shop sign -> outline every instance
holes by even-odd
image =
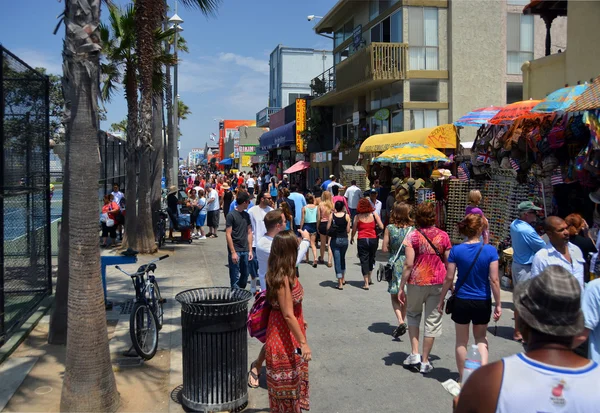
[[[358,112],[354,112],[353,115],[352,122],[353,126],[358,126],[360,123],[360,112],[356,111]]]
[[[251,156],[242,154],[240,165],[240,167],[247,167],[251,166],[252,161],[251,160]]]
[[[388,119],[390,115],[390,113],[389,109],[384,109],[386,108],[378,110],[375,114],[374,117],[374,118],[381,121],[384,121]]]
[[[304,140],[302,134],[306,129],[306,100],[302,99],[296,99],[296,152],[300,153],[304,153]]]
[[[355,27],[352,35],[353,37],[353,46],[355,51],[359,49],[361,45],[365,43],[362,36],[362,24],[360,24]]]
[[[233,133],[234,151],[234,157],[235,159],[239,159],[240,157],[240,152],[239,147],[240,139],[239,130],[235,130],[234,135]]]
[[[256,150],[257,145],[240,145],[239,148],[239,152],[242,153],[254,153]]]
[[[316,163],[327,162],[327,152],[319,152],[315,153],[312,153],[311,156],[311,162],[312,162]]]
[[[296,162],[300,161],[304,161],[305,159],[305,155],[301,153],[297,153],[295,158]]]

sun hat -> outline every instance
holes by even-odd
[[[230,186],[226,183],[222,185],[221,188],[225,190],[230,189]]]
[[[535,211],[539,211],[543,209],[538,207],[532,202],[530,201],[523,201],[517,207],[519,212]]]
[[[448,169],[441,169],[442,179],[448,179],[452,176],[452,172]]]
[[[434,170],[431,175],[431,179],[434,180],[438,180],[442,178],[442,174],[440,170]]]
[[[175,193],[179,192],[178,191],[178,187],[174,185],[169,187],[168,195]]]
[[[590,192],[589,195],[590,200],[596,204],[600,204],[600,188],[593,192]]]
[[[554,336],[568,337],[577,335],[584,331],[584,318],[581,308],[581,288],[576,278],[568,271],[560,266],[552,265],[547,267],[540,275],[524,282],[517,284],[513,294],[514,305],[521,318],[532,328],[542,333]]]

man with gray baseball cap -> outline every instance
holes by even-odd
[[[518,206],[519,217],[512,222],[510,228],[510,233],[513,251],[512,274],[512,279],[515,286],[531,277],[531,268],[534,256],[538,251],[546,246],[545,243],[535,230],[533,226],[537,219],[536,211],[542,210],[530,201],[523,201]],[[515,313],[515,329],[513,335],[513,339],[517,341],[522,341],[522,336],[519,331],[517,310]]]
[[[477,369],[463,386],[455,413],[502,413],[527,411],[548,412],[562,411],[577,412],[588,412],[597,411],[600,400],[598,385],[600,381],[600,368],[597,363],[576,354],[573,349],[583,342],[584,317],[581,308],[581,289],[577,280],[563,267],[553,265],[546,268],[539,276],[517,285],[513,295],[514,304],[521,319],[522,332],[527,344],[527,352],[517,354]]]

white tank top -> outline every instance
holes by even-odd
[[[600,369],[596,362],[591,361],[585,366],[578,368],[567,368],[554,366],[535,361],[521,353],[503,359],[504,369],[501,387],[496,410],[497,413],[512,413],[516,412],[529,413],[585,413],[600,412]]]

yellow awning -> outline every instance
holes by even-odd
[[[450,123],[436,127],[400,132],[374,135],[365,140],[360,147],[360,153],[379,153],[398,145],[409,143],[423,144],[437,149],[456,148],[457,142],[457,138],[456,127]]]

